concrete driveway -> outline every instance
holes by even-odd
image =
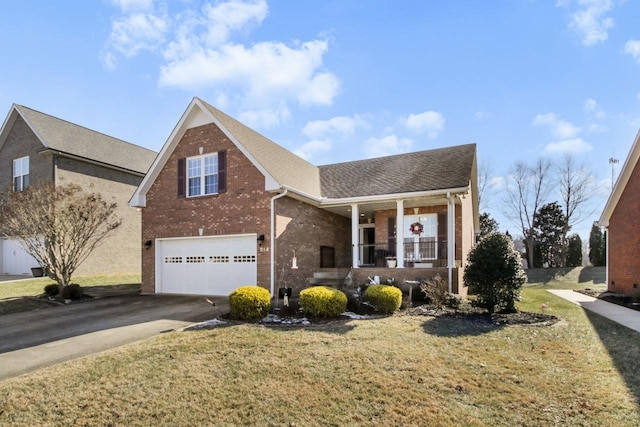
[[[9,378],[38,369],[87,355],[96,353],[219,316],[227,302],[227,297],[214,298],[220,307],[217,311],[205,301],[204,297],[156,295],[139,295],[135,294],[104,298],[63,306],[0,316],[0,380]]]

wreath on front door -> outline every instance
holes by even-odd
[[[416,235],[420,235],[423,231],[423,226],[420,222],[416,222],[411,224],[410,229],[411,233]]]

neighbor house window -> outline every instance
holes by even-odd
[[[192,197],[218,193],[218,154],[213,154],[189,158],[187,160],[187,196]]]
[[[16,192],[24,190],[29,184],[29,156],[13,160],[13,188]]]

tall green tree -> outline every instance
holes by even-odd
[[[568,237],[568,243],[566,263],[566,267],[578,267],[582,265],[582,240],[578,234],[573,234]]]
[[[540,263],[545,264],[551,267],[558,267],[564,265],[566,251],[563,249],[566,223],[566,218],[560,205],[556,202],[552,202],[544,205],[539,209],[534,218],[534,232],[536,244],[540,258]]]
[[[599,226],[594,223],[591,230],[589,240],[589,260],[593,266],[602,266],[606,265],[606,235],[604,235]]]
[[[535,244],[534,219],[536,213],[545,202],[551,190],[551,176],[552,166],[549,160],[540,158],[532,167],[520,161],[510,170],[505,189],[505,197],[503,207],[505,215],[515,224],[519,226],[525,242],[527,250],[528,266],[534,266],[533,256]]]
[[[481,238],[489,234],[499,231],[498,226],[499,228],[498,222],[490,216],[490,214],[486,212],[482,212],[479,217],[480,231],[480,236]]]

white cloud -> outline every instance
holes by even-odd
[[[313,140],[306,143],[294,151],[294,153],[305,160],[309,160],[315,155],[322,152],[327,152],[331,150],[332,146],[332,141],[328,139],[324,140]]]
[[[209,1],[199,10],[189,9],[189,2],[183,2],[185,9],[167,14],[165,1],[156,5],[142,1],[113,0],[125,13],[113,21],[111,33],[102,56],[106,67],[115,68],[119,56],[133,57],[145,50],[159,53],[163,59],[158,82],[160,86],[174,87],[186,90],[211,89],[216,97],[224,100],[259,122],[272,124],[283,120],[282,107],[295,103],[303,106],[332,104],[340,89],[340,82],[337,76],[324,67],[324,57],[329,49],[329,39],[319,38],[304,42],[296,41],[286,44],[278,40],[260,41],[247,45],[237,42],[234,38],[261,25],[268,15],[268,6],[265,0],[243,0]],[[149,7],[143,12],[128,13],[138,3],[140,8]]]
[[[544,126],[548,127],[554,137],[561,139],[569,139],[575,137],[579,133],[580,129],[571,123],[558,117],[555,113],[548,113],[535,116],[533,123],[534,126]]]
[[[484,120],[489,118],[490,116],[490,115],[488,112],[480,111],[474,113],[474,117],[479,120]]]
[[[365,150],[368,158],[379,157],[409,152],[413,144],[412,140],[404,138],[399,138],[395,135],[389,135],[382,138],[369,138],[365,143]]]
[[[429,138],[433,139],[437,137],[438,133],[444,129],[445,120],[441,113],[434,111],[427,111],[419,114],[410,114],[407,118],[402,120],[403,125],[407,129],[418,133],[422,133],[426,132]]]
[[[202,48],[184,57],[170,62],[161,68],[160,84],[190,90],[210,87],[225,91],[241,91],[245,99],[263,102],[274,98],[279,99],[283,98],[294,99],[304,105],[313,104],[330,105],[339,88],[339,81],[332,73],[318,72],[322,62],[322,57],[327,51],[327,42],[321,39],[304,43],[298,48],[292,48],[280,42],[261,42],[248,47],[237,44],[227,44],[217,49]]]
[[[124,12],[136,11],[145,10],[149,10],[152,6],[154,0],[110,0],[110,3],[119,8]]]
[[[102,58],[105,64],[108,68],[112,68],[116,66],[117,61],[116,52],[126,57],[134,57],[144,50],[153,51],[159,50],[162,46],[170,26],[170,21],[166,9],[161,9],[155,12],[143,13],[142,12],[129,14],[115,20],[112,24],[112,30],[107,43],[107,48],[103,53]]]
[[[489,186],[491,189],[498,190],[502,190],[506,188],[506,178],[501,176],[493,176],[489,181]]]
[[[583,46],[592,46],[605,41],[608,37],[608,30],[614,26],[614,19],[605,15],[612,10],[614,4],[614,0],[577,0],[577,8],[570,16],[569,27],[575,31],[581,37]],[[570,7],[570,1],[560,1],[555,5]]]
[[[211,47],[215,47],[227,42],[232,31],[244,30],[248,26],[254,24],[260,25],[268,13],[268,7],[266,1],[262,0],[248,2],[244,1],[233,0],[224,3],[206,4],[203,8],[204,22],[207,28],[204,38],[205,43]]]
[[[356,129],[367,128],[370,126],[365,119],[361,116],[357,114],[351,117],[347,116],[340,116],[334,117],[328,120],[319,120],[307,122],[302,131],[308,138],[320,138],[329,135],[338,135],[342,136],[353,135]]]
[[[625,43],[625,45],[623,51],[623,53],[631,55],[636,61],[640,63],[640,40],[630,40]]]
[[[552,153],[569,153],[576,154],[584,152],[592,151],[592,146],[584,141],[582,138],[574,138],[550,143],[545,146],[545,152]]]
[[[590,98],[585,100],[583,104],[583,108],[586,114],[593,118],[600,120],[605,118],[606,114],[598,105],[597,101]]]
[[[596,111],[597,106],[597,102],[593,99],[589,98],[591,99],[586,99],[583,104],[584,111],[588,113]]]

